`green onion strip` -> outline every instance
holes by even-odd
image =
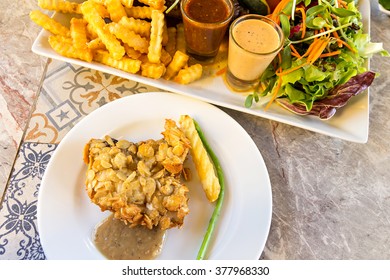
[[[300,40],[294,41],[290,41],[291,44],[296,44],[301,43],[307,41],[308,41],[317,37],[320,37],[329,33],[331,33],[335,31],[341,30],[341,32],[343,28],[347,27],[352,25],[352,23],[347,23],[345,24],[328,30],[311,36]]]
[[[178,4],[180,0],[176,0],[165,12],[167,14]]]
[[[291,18],[294,22],[295,16],[296,4],[296,0],[294,0],[293,3],[291,13]]]
[[[216,226],[217,220],[220,215],[224,199],[225,189],[223,171],[221,167],[220,163],[217,157],[209,145],[198,123],[194,119],[194,124],[200,138],[205,148],[213,162],[214,166],[216,170],[219,181],[221,187],[219,196],[216,202],[215,208],[209,221],[208,227],[203,239],[203,241],[197,255],[197,260],[203,260],[207,251],[211,238]]]

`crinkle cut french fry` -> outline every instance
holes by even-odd
[[[125,54],[125,50],[118,39],[112,34],[104,28],[106,24],[99,14],[96,5],[100,5],[90,1],[85,1],[81,6],[81,10],[83,14],[85,20],[90,24],[92,29],[96,32],[98,36],[105,45],[109,52],[112,57],[117,60],[122,58]]]
[[[142,55],[142,53],[136,50],[132,47],[131,48],[128,44],[124,43],[124,46],[127,56],[133,59],[139,59]]]
[[[201,78],[203,69],[202,65],[198,64],[196,64],[191,66],[180,70],[177,75],[174,79],[175,82],[182,84],[188,84],[192,82]]]
[[[98,0],[93,0],[91,1],[95,3],[93,4],[92,4],[96,10],[99,15],[103,18],[109,18],[110,16],[110,15],[105,5],[105,0],[100,1]],[[86,1],[90,1],[92,0],[88,0]]]
[[[147,53],[149,44],[148,40],[144,38],[132,31],[128,29],[124,26],[118,23],[111,23],[107,25],[107,26],[110,32],[116,36],[116,37],[135,49],[143,53]]]
[[[166,51],[172,56],[173,56],[176,50],[176,27],[168,27],[167,29],[168,41],[166,45],[165,46]]]
[[[70,22],[70,28],[71,36],[73,41],[73,45],[78,49],[82,49],[87,47],[87,41],[88,43],[87,34],[87,23],[84,19],[76,18],[72,18]]]
[[[167,67],[166,74],[165,72],[164,78],[168,80],[172,79],[179,71],[180,70],[187,64],[189,57],[189,56],[184,53],[180,51],[176,51],[171,62],[170,63]]]
[[[91,1],[98,4],[103,5],[105,5],[105,1],[107,0],[85,0],[87,1]]]
[[[134,6],[131,8],[125,8],[126,12],[128,17],[131,17],[141,19],[151,19],[151,14],[153,9],[150,7],[142,6]]]
[[[163,31],[162,36],[162,45],[165,46],[167,45],[169,39],[168,36],[168,28],[166,22],[164,21]]]
[[[87,34],[88,38],[92,40],[93,39],[99,38],[98,37],[98,35],[95,30],[92,26],[92,25],[88,23],[87,26]]]
[[[142,63],[142,64],[146,63],[150,63],[147,57],[147,54],[143,54],[138,58]]]
[[[162,36],[164,25],[164,15],[161,11],[157,10],[153,10],[152,13],[151,29],[150,42],[148,49],[148,58],[150,62],[155,63],[159,63],[160,61],[162,45]]]
[[[52,18],[38,10],[32,10],[29,15],[31,20],[46,30],[50,32],[55,35],[59,35],[69,37],[70,35],[70,30]]]
[[[145,20],[132,18],[126,17],[122,17],[120,21],[118,23],[133,31],[141,36],[146,38],[150,38],[151,28],[151,23]]]
[[[92,1],[84,1],[80,8],[85,20],[89,23],[91,28],[99,35],[97,31],[99,30],[97,29],[103,29],[105,22],[104,23],[102,12],[101,14],[102,9],[108,13],[105,7],[100,4],[96,3]]]
[[[121,44],[116,38],[116,37],[111,34],[108,30],[104,29],[98,32],[99,37],[105,45],[109,52],[111,56],[115,59],[119,59],[123,57],[125,53],[125,49],[124,48]]]
[[[141,64],[141,74],[142,76],[151,78],[155,79],[159,79],[165,73],[166,69],[165,65],[161,63],[153,63],[147,62]]]
[[[178,23],[176,27],[177,28],[176,33],[176,50],[178,50],[184,53],[186,53],[186,44],[184,34],[184,26],[182,23]]]
[[[52,40],[54,40],[60,43],[71,45],[73,45],[73,41],[71,37],[68,37],[60,35],[54,35],[52,36],[57,38],[52,38]]]
[[[96,61],[114,68],[127,72],[135,74],[136,73],[140,70],[141,62],[140,60],[130,59],[132,58],[122,57],[121,59],[117,60],[113,59],[107,51],[100,50],[96,50],[94,54],[93,59]]]
[[[47,10],[56,11],[64,13],[74,13],[81,14],[80,5],[79,3],[67,1],[65,0],[38,0],[38,6],[43,9]]]
[[[140,2],[147,5],[148,6],[152,7],[153,9],[162,10],[164,8],[165,0],[137,0]]]
[[[172,56],[163,48],[162,47],[160,60],[165,66],[169,65],[169,64],[172,60]]]
[[[100,38],[96,37],[98,38],[96,38],[92,40],[87,43],[87,47],[92,50],[96,50],[100,49],[102,50],[106,50],[106,46],[103,43]]]
[[[134,1],[135,0],[121,0],[122,5],[128,8],[129,8],[133,7]]]
[[[81,49],[77,49],[73,46],[72,41],[69,40],[70,38],[57,35],[58,36],[50,36],[48,40],[50,45],[53,49],[55,51],[59,54],[66,57],[75,58],[83,60],[89,62],[91,62],[93,58],[92,51],[87,48]]]
[[[115,22],[118,22],[122,17],[126,17],[127,15],[125,9],[120,0],[105,0],[105,3],[108,11],[110,15],[110,19]]]

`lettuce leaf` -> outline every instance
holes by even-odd
[[[383,43],[374,43],[370,41],[370,38],[368,34],[356,34],[354,40],[355,45],[358,51],[359,55],[365,58],[369,58],[373,55],[377,53],[381,54],[383,56],[389,56],[389,53],[385,50],[383,48]]]
[[[337,86],[330,90],[326,97],[320,100],[314,101],[310,110],[309,110],[300,102],[293,102],[288,99],[290,98],[278,98],[277,101],[281,106],[297,114],[304,115],[314,115],[320,118],[325,120],[331,118],[335,114],[337,109],[341,107],[345,106],[352,96],[355,96],[367,89],[372,83],[375,77],[375,73],[371,71],[367,71],[367,72],[357,75],[349,79],[346,83]]]

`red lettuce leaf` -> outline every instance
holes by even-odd
[[[309,111],[307,111],[305,106],[300,104],[294,104],[290,103],[288,98],[282,98],[276,99],[278,103],[285,108],[297,114],[302,115],[315,115],[324,120],[329,119],[335,114],[337,109],[342,107],[347,104],[351,97],[357,95],[367,89],[372,83],[375,78],[375,73],[371,71],[368,71],[361,74],[355,76],[349,79],[349,81],[330,90],[326,98],[320,100],[314,101],[312,109]]]

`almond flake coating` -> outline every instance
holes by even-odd
[[[126,140],[116,140],[108,136],[103,139],[91,139],[85,147],[84,152],[84,160],[88,167],[86,174],[86,191],[92,202],[99,206],[102,211],[108,210],[113,212],[115,217],[132,226],[141,225],[151,228],[157,226],[163,229],[179,227],[183,224],[184,218],[189,212],[188,205],[188,188],[180,181],[180,176],[183,170],[183,164],[187,157],[190,147],[189,141],[173,120],[166,120],[165,127],[164,138],[159,140],[149,140],[133,143]]]

